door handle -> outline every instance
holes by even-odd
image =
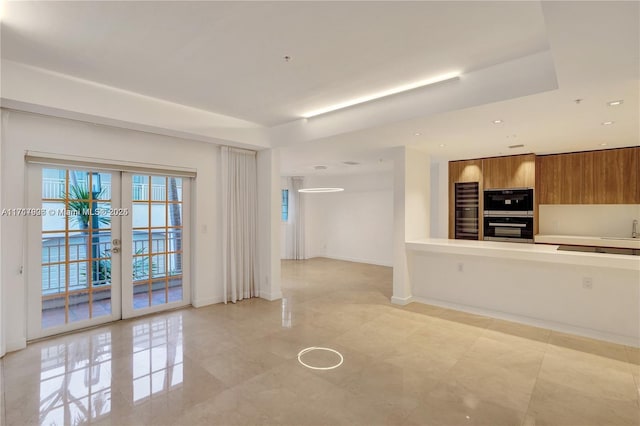
[[[514,227],[523,228],[527,226],[526,224],[516,223],[495,223],[491,222],[490,221],[489,226],[498,227]]]
[[[115,239],[112,241],[112,245],[117,246],[121,245],[120,244],[120,240],[119,239]]]
[[[112,253],[119,253],[120,251],[121,250],[117,247],[113,247],[111,250]]]

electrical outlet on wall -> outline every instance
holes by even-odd
[[[582,283],[582,287],[585,289],[591,290],[593,287],[593,278],[591,277],[583,277]]]

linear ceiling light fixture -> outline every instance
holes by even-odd
[[[339,192],[344,191],[344,188],[337,188],[333,187],[335,188],[307,188],[299,189],[298,192],[305,193],[320,193]]]
[[[443,74],[430,78],[418,81],[369,95],[364,96],[323,108],[302,114],[302,117],[309,118],[353,106],[393,95],[442,82],[459,78],[462,73],[458,71]]]

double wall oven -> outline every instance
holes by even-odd
[[[519,188],[517,189],[493,189],[484,191],[484,240],[517,242],[534,243],[534,196],[532,188]]]

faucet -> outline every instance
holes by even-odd
[[[637,230],[638,222],[638,220],[633,220],[632,225],[632,238],[637,238],[640,236]]]

